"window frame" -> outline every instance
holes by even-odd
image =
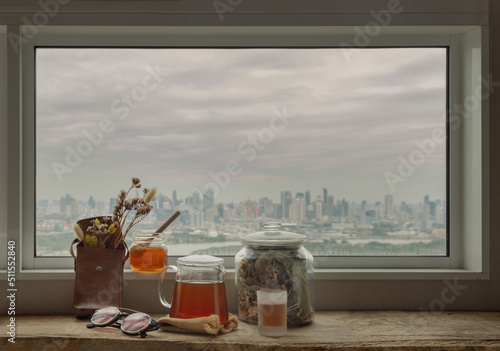
[[[229,46],[233,45],[260,46],[333,46],[352,42],[351,27],[275,27],[238,27],[237,30],[217,27],[136,27],[109,28],[99,27],[45,27],[40,29],[39,33],[22,46],[21,55],[22,117],[22,199],[20,231],[22,267],[26,277],[40,277],[37,273],[46,273],[45,278],[52,277],[56,269],[72,269],[73,258],[61,258],[35,257],[34,236],[35,203],[34,194],[35,177],[34,162],[35,143],[34,70],[34,48],[44,46],[134,46]],[[332,257],[316,259],[316,277],[322,279],[441,279],[459,275],[465,279],[489,279],[489,258],[488,254],[489,230],[487,141],[488,103],[483,101],[477,118],[464,120],[464,128],[450,131],[450,149],[458,151],[450,153],[450,173],[461,175],[450,179],[450,257]],[[488,57],[487,30],[480,26],[456,27],[385,27],[381,35],[373,38],[369,46],[449,46],[450,58],[450,106],[464,100],[463,96],[468,96],[467,86],[477,73],[487,77]],[[468,131],[478,123],[478,118],[481,134],[469,150],[461,150]],[[480,162],[480,174],[472,175],[465,181],[462,176],[466,165],[475,160]],[[468,52],[476,50],[479,44],[479,62],[467,62]],[[481,196],[470,204],[462,200],[478,189]],[[230,268],[234,267],[234,258],[225,258],[225,265]],[[176,257],[169,257],[169,264],[174,263]],[[479,216],[482,221],[473,222]]]

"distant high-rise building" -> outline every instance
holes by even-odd
[[[73,219],[74,218],[78,217],[79,204],[77,200],[75,199],[72,200],[70,207],[70,215]]]
[[[283,218],[283,214],[282,205],[280,204],[273,204],[273,217],[277,219]]]
[[[393,197],[392,195],[386,195],[385,197],[385,201],[384,214],[385,218],[393,218],[394,214],[394,210]]]
[[[224,207],[223,210],[223,217],[225,221],[230,221],[232,220],[231,209],[227,208],[229,207]]]
[[[68,194],[66,194],[66,196],[60,199],[60,210],[61,214],[69,214],[69,209],[73,200],[73,198]]]
[[[267,215],[271,215],[273,211],[273,204],[272,200],[267,197],[262,197],[264,198],[259,199],[259,204],[261,205],[262,211],[263,213]],[[274,218],[278,218],[280,217],[276,217]]]
[[[408,211],[408,207],[405,201],[404,201],[402,202],[401,203],[401,208],[400,206],[401,211],[406,212]]]
[[[204,212],[199,210],[192,210],[194,211],[190,211],[190,222],[191,226],[197,229],[201,228],[203,226],[204,222]]]
[[[214,194],[213,190],[209,189],[206,189],[203,195],[203,208],[205,211],[209,209],[212,209],[213,211],[214,203]]]
[[[432,201],[429,202],[430,212],[430,216],[433,217],[435,216],[436,210],[436,202]]]
[[[114,207],[116,204],[116,198],[110,198],[109,201],[109,213],[113,213],[114,209]]]
[[[326,206],[327,202],[328,190],[325,188],[323,188],[323,205]]]
[[[430,196],[426,195],[424,197],[424,204],[429,204],[429,197]]]
[[[306,211],[306,202],[304,197],[296,197],[290,206],[290,220],[297,222],[303,221],[305,219]]]
[[[219,203],[216,207],[216,216],[222,217],[223,215],[223,207],[224,209],[223,203]]]
[[[292,196],[290,191],[281,191],[281,198],[282,212],[283,210],[282,217],[280,217],[284,219],[288,219],[290,218],[289,211],[290,206],[292,202]]]
[[[60,199],[60,213],[63,214],[68,215],[72,217],[77,217],[78,215],[78,201],[68,194],[66,194],[66,196]]]
[[[215,207],[211,208],[210,208],[204,211],[204,221],[207,222],[214,222],[215,220]]]
[[[341,211],[340,216],[343,217],[347,217],[349,212],[349,206],[348,202],[344,199],[342,199],[341,206]]]
[[[326,214],[330,219],[334,217],[334,196],[332,195],[328,195],[327,198],[326,210]]]
[[[323,215],[322,205],[322,201],[317,201],[315,205],[316,205],[316,219],[321,219]]]
[[[193,208],[198,210],[201,209],[201,203],[200,192],[199,194],[198,190],[195,190],[193,194],[192,201]]]
[[[421,215],[422,220],[429,220],[430,218],[430,205],[428,204],[423,204],[422,208]]]
[[[373,221],[374,220],[376,215],[375,210],[371,210],[367,211],[362,211],[361,222],[362,225],[365,226],[371,226]]]
[[[306,205],[306,219],[310,220],[315,218],[316,216],[315,205],[312,203],[308,204],[310,205]]]
[[[92,196],[90,196],[88,202],[88,204],[89,208],[94,209],[95,209],[96,205],[96,201],[94,200]]]
[[[258,204],[259,203],[254,203],[253,206],[254,204],[254,208],[253,215],[254,213],[254,218],[256,218],[260,217],[260,208]]]
[[[310,200],[311,196],[311,192],[309,190],[305,192],[306,206],[309,206],[311,202]]]
[[[247,216],[245,217],[250,218],[254,217],[252,211],[253,213],[253,207],[252,202],[249,198],[247,201]]]
[[[178,203],[177,198],[177,194],[176,190],[173,190],[172,196],[173,202],[173,206],[176,206]]]

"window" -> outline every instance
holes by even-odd
[[[36,251],[38,257],[68,255],[68,248],[74,237],[72,226],[78,219],[111,213],[118,190],[128,185],[130,176],[140,176],[145,186],[157,186],[159,190],[153,214],[136,229],[157,229],[176,209],[183,213],[168,234],[169,256],[180,256],[196,253],[233,256],[241,247],[239,237],[260,229],[265,221],[282,221],[285,229],[308,235],[306,246],[316,256],[447,256],[447,122],[447,47],[385,47],[360,49],[356,54],[348,54],[340,48],[94,48],[37,47],[36,52]]]
[[[36,180],[34,174],[27,171],[23,179],[24,186],[23,206],[24,208],[23,235],[32,238],[38,227],[34,216],[27,215],[34,212],[33,209],[38,207],[39,211],[46,211],[49,204],[42,202],[36,205],[33,194],[40,192],[37,201],[51,200],[42,193],[49,189],[55,189],[55,182],[44,190],[42,183],[35,188],[35,182],[45,182],[50,174],[52,181],[57,179],[57,174],[54,173],[54,160],[64,166],[65,158],[69,152],[68,146],[75,150],[79,142],[86,139],[70,138],[65,141],[58,136],[54,138],[47,131],[50,131],[50,124],[43,124],[49,120],[43,120],[44,116],[55,116],[63,110],[51,111],[51,109],[68,103],[71,96],[56,98],[58,91],[49,85],[62,77],[60,76],[64,70],[71,69],[71,65],[79,65],[80,72],[91,75],[96,66],[76,58],[79,54],[80,58],[100,52],[100,60],[102,59],[102,69],[106,69],[105,60],[120,52],[135,53],[130,55],[120,55],[120,60],[140,59],[146,51],[152,55],[169,54],[169,55],[180,55],[181,52],[190,52],[191,57],[194,50],[203,50],[204,52],[228,53],[228,55],[245,50],[246,53],[253,53],[255,57],[257,54],[270,55],[270,53],[281,51],[288,54],[295,52],[303,55],[326,53],[331,54],[339,50],[344,56],[348,56],[349,60],[358,60],[365,52],[385,54],[390,51],[395,58],[399,54],[402,55],[401,61],[394,64],[403,67],[412,58],[415,64],[427,54],[435,59],[436,65],[432,65],[435,72],[427,72],[424,68],[418,68],[418,72],[423,75],[427,74],[437,79],[423,82],[421,88],[434,89],[435,94],[428,100],[436,101],[435,105],[431,103],[416,107],[412,105],[412,108],[429,109],[429,114],[425,113],[425,117],[435,116],[435,125],[425,123],[425,129],[415,131],[414,139],[423,140],[433,136],[433,130],[440,129],[442,131],[453,125],[451,123],[447,127],[445,123],[446,105],[448,103],[451,106],[462,103],[463,99],[469,95],[469,85],[462,86],[462,80],[471,82],[481,75],[481,60],[484,60],[484,55],[474,48],[480,48],[481,28],[430,28],[425,30],[433,32],[433,35],[426,35],[417,28],[390,28],[386,34],[374,39],[368,49],[347,48],[341,46],[347,37],[342,36],[342,29],[332,30],[329,28],[290,29],[287,35],[272,34],[275,29],[267,29],[259,28],[258,34],[252,34],[250,28],[241,28],[232,32],[231,35],[221,35],[223,29],[185,29],[186,33],[177,28],[172,32],[168,28],[150,31],[142,28],[124,30],[120,34],[93,36],[89,31],[77,27],[69,29],[67,27],[63,35],[59,28],[48,28],[23,47],[23,52],[34,54],[23,55],[23,94],[26,104],[24,111],[23,141],[25,156],[23,160],[25,169],[32,169],[35,158],[39,166]],[[393,250],[392,255],[368,252],[368,255],[358,255],[363,252],[353,252],[353,245],[349,242],[350,237],[345,239],[334,238],[330,243],[337,246],[337,248],[344,246],[344,251],[342,249],[333,250],[321,256],[322,252],[316,252],[318,268],[351,268],[351,269],[366,269],[368,267],[374,269],[391,268],[394,269],[463,269],[465,267],[475,272],[483,272],[484,262],[475,260],[474,257],[481,257],[484,247],[472,233],[483,233],[483,223],[470,220],[482,213],[484,199],[471,196],[485,184],[481,174],[470,175],[470,178],[462,177],[464,170],[470,161],[481,169],[480,159],[482,137],[474,137],[470,142],[463,142],[467,134],[479,130],[472,126],[477,124],[477,119],[462,118],[462,116],[456,116],[463,127],[449,128],[449,155],[446,155],[446,142],[436,144],[436,153],[432,155],[432,164],[437,165],[437,173],[428,170],[431,164],[426,162],[424,166],[414,171],[420,174],[427,174],[428,180],[423,180],[416,175],[410,179],[420,179],[425,186],[420,186],[414,193],[420,193],[420,196],[408,195],[408,200],[404,196],[392,195],[388,188],[372,195],[366,195],[366,205],[364,205],[365,222],[371,224],[372,235],[375,229],[381,234],[393,235],[398,228],[393,231],[388,220],[391,214],[395,216],[397,210],[401,212],[401,202],[405,201],[415,216],[431,216],[431,205],[435,223],[436,210],[443,226],[441,229],[433,225],[431,227],[431,236],[434,230],[441,230],[440,234],[443,239],[440,240],[441,246],[439,250],[419,256],[417,252],[404,252],[404,250]],[[340,195],[344,189],[310,183],[305,185],[292,184],[277,188],[273,197],[267,196],[272,204],[288,204],[288,222],[293,222],[291,219],[296,219],[303,215],[303,210],[295,212],[295,208],[301,208],[305,199],[307,205],[307,191],[311,191],[309,206],[311,202],[317,202],[319,195],[321,205],[314,205],[314,220],[319,224],[324,218],[329,231],[331,227],[333,235],[339,234],[339,227],[343,225],[342,229],[347,232],[347,228],[354,225],[352,220],[349,223],[348,216],[344,216],[345,223],[342,223],[342,211],[347,212],[352,207],[359,217],[356,219],[361,223],[361,214],[359,214],[363,205],[364,194]],[[142,64],[142,69],[130,71],[133,76],[127,81],[127,77],[120,78],[121,82],[114,85],[105,79],[102,83],[107,95],[113,98],[100,107],[89,105],[90,97],[95,96],[97,89],[83,87],[78,93],[82,99],[77,99],[82,104],[78,107],[80,113],[72,116],[79,124],[74,125],[74,129],[85,129],[91,133],[91,126],[86,124],[84,118],[93,118],[94,123],[107,116],[104,115],[107,108],[110,116],[114,115],[112,103],[118,98],[118,101],[113,108],[124,107],[121,100],[122,91],[128,91],[132,94],[132,90],[137,87],[135,94],[145,91],[154,99],[145,99],[135,109],[129,106],[129,114],[121,119],[118,116],[117,122],[130,123],[131,127],[142,129],[141,120],[133,118],[133,114],[142,110],[144,113],[136,115],[149,115],[147,112],[151,106],[157,106],[155,112],[163,107],[167,113],[168,109],[178,114],[181,109],[178,107],[182,101],[172,102],[166,107],[160,97],[164,87],[149,92],[146,87],[132,82],[145,78],[148,73],[156,68],[151,65],[149,69]],[[123,182],[117,182],[111,186],[103,186],[110,192],[104,195],[87,193],[84,199],[82,195],[72,194],[78,183],[77,169],[72,172],[64,172],[66,169],[63,167],[58,168],[60,177],[76,176],[70,181],[64,180],[57,191],[62,192],[51,196],[61,207],[61,196],[69,214],[75,209],[75,203],[79,208],[84,208],[77,203],[80,201],[88,207],[89,197],[92,196],[91,202],[96,201],[96,206],[109,206],[109,199],[114,198],[119,188],[125,187],[128,182],[128,177],[135,175],[130,167],[123,178]],[[256,124],[247,124],[236,131],[236,135],[231,135],[231,145],[224,145],[223,149],[235,149],[242,141],[248,141],[248,136],[259,132],[261,123],[275,114],[294,114],[293,108],[300,100],[289,100],[289,106],[277,99],[271,107],[268,115],[261,111],[255,112],[256,118],[248,121]],[[73,260],[62,258],[48,257],[56,253],[43,251],[43,246],[36,246],[30,239],[23,244],[25,266],[33,268],[70,268]],[[147,186],[156,185],[171,201],[163,201],[167,211],[173,200],[173,190],[176,190],[178,203],[182,199],[186,205],[194,200],[192,189],[182,188],[168,185],[164,189],[161,184],[169,179],[168,174],[162,179],[159,172],[153,172],[149,181],[146,176],[143,181]],[[244,200],[245,194],[239,194],[237,199],[221,200],[218,204],[214,199],[214,207],[218,210],[208,214],[224,218],[224,209],[233,210],[225,204],[243,202],[243,209],[246,209],[250,215],[257,213],[255,203],[258,203],[258,212],[266,206],[263,194],[251,196],[250,202]],[[400,161],[399,152],[390,154],[395,163],[380,169],[378,175],[385,183],[387,188],[387,173],[391,171],[396,178],[388,178],[401,180],[403,176],[403,183],[411,181],[397,172],[398,162]],[[210,76],[210,73],[205,73],[204,79],[200,79],[196,75],[186,75],[192,85],[199,88],[204,85],[206,91],[207,82],[221,83],[220,80],[225,79],[225,82],[235,78],[229,76]],[[185,105],[180,121],[194,123],[199,116],[193,109],[209,105]],[[389,89],[385,98],[390,99],[392,94],[403,89],[410,95],[415,95],[419,87],[418,84],[408,84],[403,87],[396,84]],[[65,56],[72,58],[56,67],[49,61],[50,55]],[[208,170],[217,174],[218,171],[225,169],[218,166],[225,166],[226,158],[221,158],[215,168],[204,169],[203,175],[210,177]],[[80,167],[91,167],[94,157],[100,157],[98,151],[82,160]],[[253,70],[256,76],[264,77],[279,73],[280,68],[275,69],[277,72],[266,72],[261,68]],[[271,96],[292,96],[291,91],[281,88],[280,95],[276,92],[267,93]],[[154,124],[151,133],[161,140],[161,133],[166,132],[158,128],[158,124]],[[86,140],[97,150],[98,147],[104,147],[107,135],[103,131],[103,142],[97,146],[87,136]],[[328,213],[329,196],[333,196],[333,224]],[[204,194],[206,181],[197,179],[200,197]],[[225,88],[230,97],[237,96],[238,90]],[[50,146],[50,143],[60,143],[49,152],[44,153],[44,148]],[[416,148],[401,151],[403,157],[408,157]],[[305,31],[307,35],[303,36],[288,35],[294,31]],[[451,236],[447,248],[444,240],[447,229]],[[468,112],[481,117],[481,107]],[[297,145],[308,145],[303,143],[280,145],[280,147],[296,147]],[[302,79],[301,84],[307,92],[307,84],[315,84]],[[216,111],[229,118],[233,118],[227,111]],[[382,218],[376,229],[372,224],[377,218]],[[116,123],[114,134],[125,125]],[[446,198],[446,185],[449,178],[449,199]],[[211,96],[208,94],[195,96],[200,100]],[[185,223],[191,225],[191,217],[184,216]],[[171,124],[168,119],[162,120],[160,126]],[[174,82],[176,70],[168,72]],[[449,63],[449,81],[446,80],[447,62]],[[177,92],[186,93],[187,89],[179,86]],[[271,160],[269,164],[272,164],[272,158],[261,157],[261,162]],[[313,98],[321,99],[321,88]],[[411,125],[417,127],[420,119],[416,118]],[[43,235],[37,238],[37,244],[42,244]],[[239,166],[248,168],[243,158]],[[350,205],[342,207],[342,197]],[[49,84],[42,89],[40,85],[35,86],[35,76],[37,84]],[[94,29],[95,33],[107,31],[101,28]],[[471,256],[463,255],[464,251],[474,252]],[[402,182],[393,181],[392,185],[398,187]],[[428,226],[422,217],[419,225]],[[314,238],[323,244],[325,237]],[[226,265],[231,266],[231,257],[226,259]],[[75,88],[69,85],[65,86],[68,92]],[[437,134],[434,136],[443,140],[444,134]],[[261,101],[274,102],[267,96]],[[206,216],[204,207],[199,217]],[[312,68],[305,65],[302,68],[306,71]],[[241,106],[235,116],[241,116]],[[414,111],[407,112],[414,116],[419,114]],[[235,183],[241,182],[235,177],[231,179]],[[153,158],[154,154],[147,154],[147,159]],[[299,141],[303,135],[295,133]],[[375,110],[369,111],[376,116],[379,116]],[[421,202],[421,205],[412,206],[412,203]],[[224,236],[226,243],[231,234]],[[278,148],[278,143],[268,144]],[[136,32],[137,36],[130,36],[131,32]],[[169,80],[168,75],[159,78]],[[290,209],[296,217],[290,217]],[[380,82],[376,79],[371,80],[380,85]],[[94,141],[100,140],[96,133]],[[405,55],[400,53],[411,52],[411,55]],[[311,148],[300,151],[311,152]],[[379,242],[384,239],[383,237],[376,238]],[[315,212],[321,207],[321,214]],[[211,228],[201,228],[207,230],[208,235]],[[381,63],[382,73],[385,62]],[[33,116],[38,116],[35,124]],[[395,150],[388,147],[389,153]],[[318,110],[318,106],[315,106],[313,112]],[[36,104],[35,104],[35,92],[41,95],[36,95]],[[211,136],[219,136],[220,134],[210,134]],[[160,159],[166,155],[157,155]],[[340,200],[340,206],[337,206],[337,200]],[[325,86],[324,91],[328,91],[328,86]],[[323,187],[327,190],[326,194],[323,192]],[[156,82],[149,80],[150,85]],[[302,100],[305,94],[299,95]],[[36,134],[36,145],[33,136]],[[73,74],[81,74],[73,70]],[[216,110],[212,106],[211,113]],[[465,149],[456,145],[464,145]],[[59,154],[52,153],[55,149]],[[183,223],[179,220],[178,227]],[[281,135],[276,136],[276,142]],[[448,210],[443,214],[443,208]],[[292,203],[288,203],[291,196]],[[293,128],[293,123],[290,123],[290,127]],[[325,207],[326,214],[322,213]],[[96,84],[94,79],[91,84]],[[369,92],[367,87],[364,92]],[[208,111],[203,111],[208,116]],[[238,139],[238,136],[243,138],[243,140]],[[37,252],[37,257],[32,253]],[[267,190],[264,188],[261,191],[264,192]],[[262,203],[259,203],[259,199],[262,199]],[[231,211],[225,213],[231,215]],[[216,130],[217,133],[224,131]],[[377,206],[376,201],[381,203]],[[267,86],[265,88],[276,88]],[[455,117],[451,115],[450,120]],[[159,202],[157,208],[160,209]],[[168,215],[168,211],[163,214]]]

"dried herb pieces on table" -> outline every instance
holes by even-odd
[[[265,288],[286,290],[288,293],[287,313],[288,325],[300,325],[312,321],[314,314],[310,293],[307,272],[306,260],[300,257],[297,250],[276,250],[271,248],[263,250],[254,250],[240,261],[237,278],[238,290],[238,310],[239,318],[246,321],[256,323],[258,319],[257,302],[257,290]]]

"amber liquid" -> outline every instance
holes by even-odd
[[[170,316],[174,318],[192,318],[208,316],[216,313],[219,317],[221,324],[226,324],[228,320],[228,310],[224,282],[215,283],[193,282],[180,282],[176,281],[173,295],[172,306],[170,312]]]
[[[273,305],[265,304],[258,304],[258,311],[259,325],[267,327],[281,327],[287,324],[287,304],[271,304]]]
[[[164,248],[160,247],[156,247],[148,246],[150,247],[145,247],[134,250],[134,248],[131,249],[130,258],[130,265],[133,270],[137,272],[161,272],[166,265],[167,261],[167,254]]]

